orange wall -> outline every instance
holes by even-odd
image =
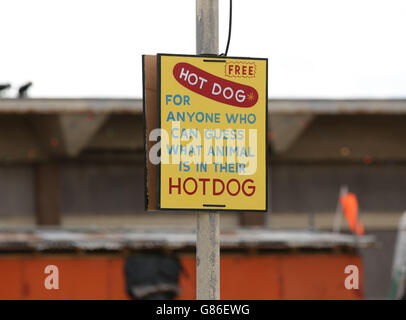
[[[54,257],[49,256],[47,257],[0,257],[0,299],[122,299],[126,298],[124,276],[124,260],[120,257],[87,257],[67,256],[63,257],[59,256]],[[56,265],[59,270],[59,290],[47,290],[44,286],[44,279],[49,275],[44,273],[44,270],[47,265]]]
[[[359,256],[349,255],[310,254],[308,255],[260,255],[246,256],[238,255],[222,256],[221,261],[220,294],[222,299],[363,299],[362,280],[362,260]],[[179,299],[195,299],[195,285],[196,277],[194,256],[182,258],[182,263],[186,272],[180,280],[182,291]],[[344,270],[346,266],[351,264],[357,266],[360,272],[359,279],[360,286],[359,290],[347,290],[344,286],[345,277]]]
[[[362,261],[359,256],[347,255],[307,254],[309,255],[223,255],[221,259],[221,299],[362,299]],[[0,256],[0,299],[126,299],[124,271],[124,258],[120,256],[52,256]],[[178,299],[195,299],[195,281],[196,277],[194,255],[180,257],[184,269],[180,278],[181,293]],[[348,264],[358,265],[360,272],[360,290],[345,290],[344,285],[345,276],[344,269]],[[44,271],[45,267],[52,264],[59,267],[59,290],[47,290],[44,286],[44,281],[47,275]]]

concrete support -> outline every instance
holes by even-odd
[[[77,156],[81,150],[85,148],[91,139],[94,135],[106,121],[109,115],[105,113],[99,114],[69,114],[61,115],[59,120],[62,131],[63,136],[67,155],[71,157]]]
[[[269,119],[271,132],[270,140],[273,148],[276,153],[282,153],[288,150],[308,126],[313,119],[315,115],[307,114],[292,115],[278,114],[271,114]],[[271,106],[272,109],[272,103]]]
[[[199,212],[197,215],[197,236],[196,249],[197,283],[197,290],[196,295],[197,299],[216,300],[220,299],[220,226],[219,212]],[[218,0],[196,0],[196,48],[197,54],[218,54]]]
[[[30,117],[30,121],[35,131],[37,139],[43,150],[52,155],[75,157],[84,149],[94,135],[101,127],[110,116],[106,113],[95,114],[91,113],[67,113],[65,114],[46,114],[34,115]]]

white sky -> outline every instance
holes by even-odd
[[[14,96],[16,87],[28,80],[35,82],[30,93],[32,97],[140,97],[142,93],[141,54],[168,53],[195,54],[195,0],[0,0],[0,82],[11,82],[15,89],[9,91],[8,96]],[[406,97],[406,0],[233,0],[233,27],[229,56],[269,57],[269,97]],[[224,52],[228,31],[228,0],[220,0],[220,51]]]

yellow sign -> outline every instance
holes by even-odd
[[[158,205],[160,209],[234,210],[259,211],[267,211],[267,59],[233,58],[169,55],[158,55],[158,105],[160,109],[161,150]]]

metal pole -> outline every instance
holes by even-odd
[[[197,280],[196,289],[196,297],[200,300],[220,300],[220,231],[220,221],[218,212],[197,212],[196,263]],[[196,54],[218,54],[218,0],[196,0]]]
[[[333,226],[333,233],[339,233],[341,228],[343,212],[342,213],[341,203],[340,201],[342,196],[346,195],[348,192],[348,186],[344,185],[343,184],[340,188],[336,209],[336,212],[334,217]]]

